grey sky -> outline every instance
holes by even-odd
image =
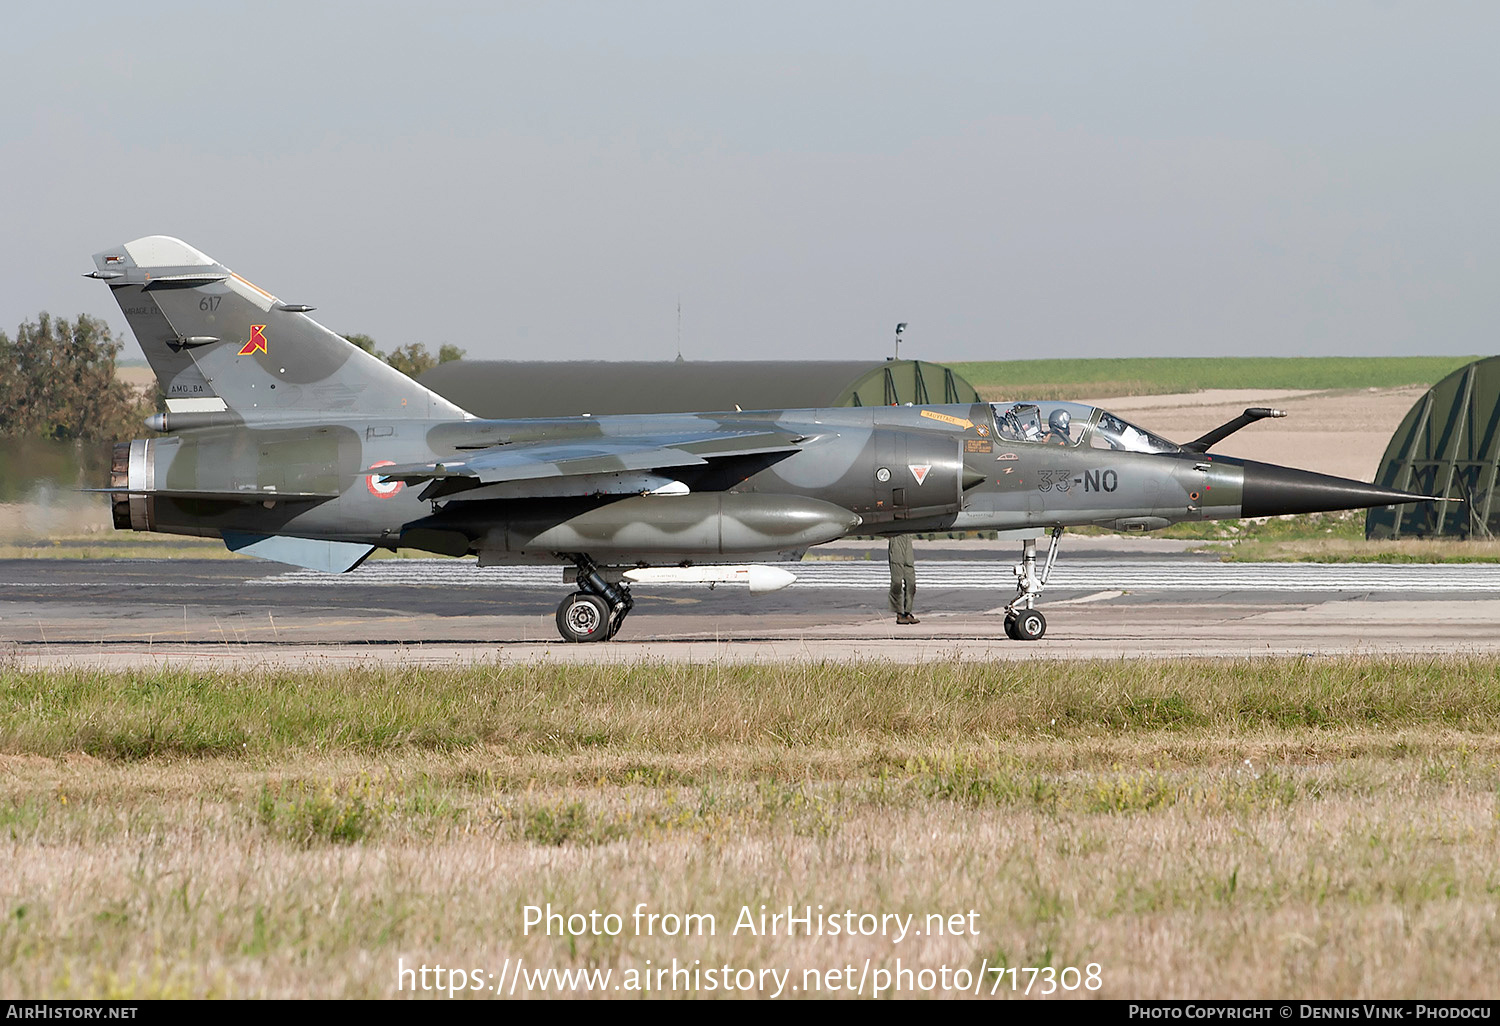
[[[176,234],[287,301],[312,303],[332,329],[368,332],[384,345],[453,342],[489,358],[671,358],[679,295],[688,358],[884,356],[895,321],[911,322],[903,354],[938,359],[1129,355],[1491,353],[1500,300],[1500,63],[1494,56],[1500,5],[1423,3],[750,3],[158,3],[14,5],[0,33],[0,201],[7,244],[0,248],[0,325],[7,330],[39,311],[96,313],[125,328],[104,287],[82,278],[93,251],[146,234]]]

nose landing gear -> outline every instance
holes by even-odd
[[[590,558],[581,553],[571,557],[577,568],[576,580],[580,590],[564,598],[557,609],[556,624],[563,640],[572,643],[603,641],[613,638],[634,605],[628,585],[623,582],[612,584],[607,581]]]
[[[1049,545],[1040,577],[1036,572],[1036,540],[1027,538],[1023,542],[1022,560],[1014,567],[1017,584],[1017,594],[1006,607],[1004,624],[1007,636],[1017,641],[1034,641],[1044,637],[1046,629],[1046,617],[1034,607],[1049,578],[1059,552],[1063,528],[1058,527],[1051,530]]]

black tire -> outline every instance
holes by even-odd
[[[607,640],[611,633],[610,612],[608,604],[600,597],[582,592],[575,592],[562,600],[556,614],[556,621],[559,632],[564,641],[572,643],[591,642]]]
[[[1015,629],[1017,616],[1013,613],[1007,613],[1004,622],[1004,630],[1007,636],[1013,640],[1018,640]]]
[[[1016,619],[1013,638],[1020,641],[1033,641],[1041,639],[1046,633],[1046,620],[1043,614],[1037,610],[1027,610],[1021,612]]]

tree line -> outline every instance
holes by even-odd
[[[35,321],[22,322],[12,337],[0,329],[0,436],[35,438],[59,441],[106,441],[140,434],[144,418],[165,408],[160,386],[154,382],[144,390],[131,387],[117,376],[117,359],[123,345],[104,321],[83,313],[71,321],[42,312]],[[414,378],[437,364],[463,358],[465,350],[443,344],[435,355],[419,342],[382,353],[367,334],[345,336],[349,341]]]
[[[122,345],[102,320],[83,314],[74,319],[54,318],[43,311],[35,321],[23,322],[12,337],[0,330],[0,435],[58,440],[98,441],[139,434],[142,420],[156,410],[160,392],[154,387],[143,394],[116,377],[116,360]]]
[[[393,349],[388,354],[380,351],[371,337],[364,334],[350,334],[342,337],[361,349],[381,359],[410,377],[415,378],[441,363],[462,359],[467,351],[454,345],[446,344],[440,346],[437,354],[432,354],[423,343],[415,343]]]

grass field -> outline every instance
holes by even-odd
[[[499,969],[508,957],[533,967],[627,969],[679,960],[801,972],[872,961],[877,967],[1098,966],[1102,996],[1500,996],[1500,661],[1451,658],[1006,664],[698,666],[376,669],[313,675],[269,670],[236,675],[0,672],[0,994],[39,996],[391,996],[399,961]],[[904,913],[976,913],[977,934],[889,939],[731,936],[740,908],[761,905]],[[712,938],[522,936],[522,907],[548,903],[565,911],[701,913],[718,917]]]
[[[97,531],[75,532],[48,538],[24,537],[6,539],[0,535],[0,559],[215,559],[242,558],[229,551],[221,540],[115,530],[107,527]]]
[[[1467,356],[1435,356],[1431,357],[1177,358],[1144,358],[992,361],[949,364],[954,371],[970,381],[985,399],[1075,399],[1090,397],[1187,393],[1207,389],[1300,389],[1327,390],[1433,384],[1476,358]]]
[[[1206,544],[1200,551],[1213,551],[1229,562],[1410,563],[1490,563],[1500,561],[1500,542],[1479,540],[1429,539],[1366,540],[1364,534],[1365,510],[1356,510],[1243,520],[1206,521],[1173,525],[1155,533],[1161,537],[1179,539],[1202,539]]]

